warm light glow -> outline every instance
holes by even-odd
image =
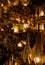
[[[13,4],[14,6],[18,5],[19,1],[18,3],[18,0],[16,0]]]
[[[28,20],[27,23],[30,24],[30,20]]]
[[[26,32],[25,28],[24,30],[23,28],[23,32]]]
[[[39,63],[41,59],[39,58],[41,57],[35,57],[34,60],[35,63]]]
[[[26,45],[26,41],[20,41],[25,45]]]
[[[32,57],[31,52],[28,56],[28,61],[30,65],[31,63]]]
[[[8,1],[8,4],[16,6],[16,4],[17,6],[19,2],[20,1],[16,0],[13,2],[9,1],[11,0],[6,0]]]
[[[39,15],[35,14],[36,17],[39,17],[37,16]]]
[[[24,5],[25,6],[27,6],[26,2]]]
[[[44,11],[43,10],[39,12],[39,17],[42,16],[44,16]]]
[[[7,0],[9,4],[11,3],[9,2],[11,1]]]
[[[39,27],[40,31],[44,30],[44,23],[41,23]]]
[[[18,65],[16,61],[15,64],[16,65]]]
[[[1,29],[1,31],[4,31],[4,29]]]
[[[2,8],[6,11],[8,8],[9,7],[5,6]]]
[[[2,2],[1,6],[3,7],[4,6]]]
[[[22,19],[22,23],[25,23],[25,21],[26,20]]]
[[[32,57],[31,53],[29,54],[30,58]]]
[[[13,54],[12,53],[12,62],[14,58]]]
[[[21,20],[19,17],[15,19],[17,20],[15,21],[18,21],[19,24]]]
[[[37,23],[34,28],[36,30],[38,30],[38,23]]]
[[[19,0],[21,1],[23,6],[27,6],[29,4],[29,0]]]
[[[22,43],[20,42],[16,45],[18,45],[18,47],[22,47]]]
[[[28,28],[29,25],[28,24],[24,24],[23,26],[25,29]]]
[[[19,28],[16,24],[15,26],[13,26],[14,33],[19,33]]]

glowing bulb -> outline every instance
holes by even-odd
[[[20,41],[18,44],[18,47],[22,47],[22,43]]]

